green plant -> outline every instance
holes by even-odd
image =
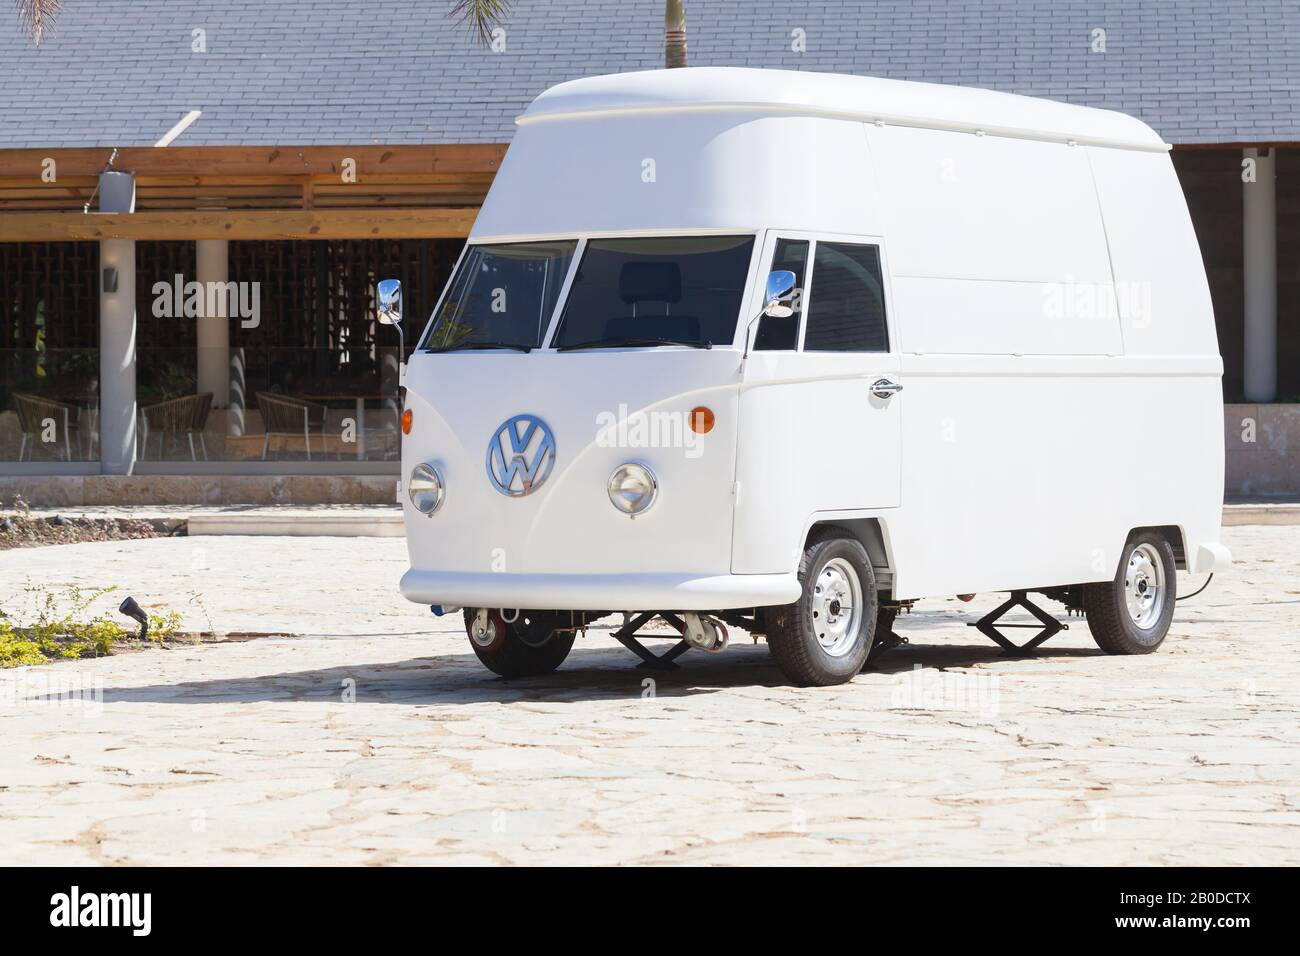
[[[134,633],[115,621],[106,612],[91,613],[91,604],[117,590],[116,585],[87,591],[75,586],[67,594],[67,604],[63,605],[53,591],[42,585],[30,585],[23,589],[29,599],[25,613],[18,619],[0,607],[0,668],[39,664],[51,660],[105,656],[112,653],[114,644],[134,638]],[[160,644],[178,636],[181,616],[173,611],[149,614],[148,638]]]
[[[190,365],[151,356],[141,355],[140,370],[140,383],[137,388],[137,398],[143,401],[163,401],[192,394],[196,388],[196,369]]]

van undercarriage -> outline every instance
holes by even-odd
[[[648,610],[630,611],[583,610],[555,611],[477,607],[464,609],[465,625],[475,653],[487,668],[506,678],[536,676],[551,672],[565,660],[577,636],[600,619],[621,612],[624,621],[610,635],[640,659],[639,668],[675,670],[676,660],[691,649],[718,654],[728,646],[731,627],[766,639],[776,663],[789,679],[804,686],[844,683],[883,653],[908,641],[893,630],[898,612],[910,610],[913,601],[896,601],[878,591],[874,571],[860,542],[830,527],[812,535],[798,570],[803,594],[795,604],[715,611]],[[1138,529],[1131,534],[1114,580],[1037,589],[1033,592],[1064,604],[1067,615],[1082,614],[1099,648],[1110,654],[1147,654],[1158,648],[1167,634],[1176,601],[1175,555],[1168,536],[1156,529]],[[1028,589],[1011,591],[1008,599],[970,625],[1011,655],[1027,655],[1069,626],[1030,600]],[[655,619],[664,622],[678,638],[668,650],[655,654],[644,640],[672,635],[644,631]],[[1012,642],[1003,629],[1027,629],[1036,632],[1022,643]],[[1001,620],[1016,608],[1029,613],[1033,623]]]

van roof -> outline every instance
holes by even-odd
[[[903,126],[986,133],[992,135],[1156,151],[1170,148],[1150,126],[1124,113],[975,88],[827,73],[723,67],[693,68],[631,72],[584,78],[562,83],[543,92],[516,121],[522,124],[582,116],[685,111],[757,111],[834,117]]]

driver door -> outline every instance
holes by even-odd
[[[761,317],[755,327],[741,387],[732,570],[736,573],[777,573],[790,570],[792,557],[802,551],[804,530],[818,517],[851,517],[900,505],[902,384],[891,321],[885,252],[880,238],[769,231],[759,272],[760,289],[772,269],[795,272],[794,314],[788,318]]]

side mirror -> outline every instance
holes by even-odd
[[[401,283],[396,279],[384,279],[377,284],[377,309],[378,319],[381,324],[400,326],[402,318]]]
[[[778,270],[769,273],[766,285],[763,314],[775,318],[784,318],[793,315],[793,309],[786,303],[793,299],[796,276],[792,271]]]

